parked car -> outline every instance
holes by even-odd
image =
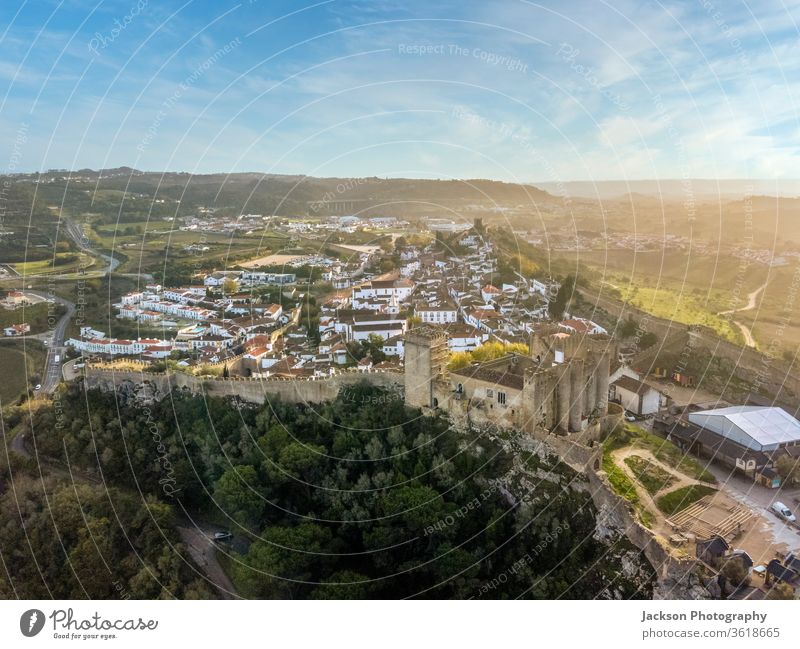
[[[232,538],[232,533],[225,531],[227,532],[218,532],[214,533],[214,540],[217,541],[221,541],[228,540]]]
[[[789,522],[795,522],[796,518],[789,508],[781,502],[777,501],[772,504],[771,508],[775,514]]]
[[[37,383],[34,389],[36,391],[40,390],[42,387],[42,385]]]

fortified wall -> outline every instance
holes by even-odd
[[[395,372],[349,372],[322,379],[285,380],[275,379],[204,378],[182,373],[153,373],[125,370],[102,369],[97,367],[87,367],[85,375],[86,388],[99,388],[106,391],[128,391],[145,400],[161,400],[175,389],[187,388],[192,394],[219,397],[236,397],[244,401],[259,404],[271,399],[279,399],[287,403],[319,403],[335,399],[342,389],[364,381],[400,394],[402,386],[402,375]]]

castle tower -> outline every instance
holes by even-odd
[[[602,413],[607,413],[611,359],[617,355],[617,347],[615,342],[607,335],[593,335],[590,340],[591,349],[595,368],[594,373],[595,395],[594,399],[595,409],[597,409]]]
[[[584,363],[582,359],[578,358],[574,358],[569,361],[569,376],[571,399],[569,406],[569,415],[568,419],[570,432],[579,432],[582,427],[582,419],[584,402],[585,394],[584,396],[585,385],[583,373]]]
[[[404,367],[405,403],[413,407],[437,407],[433,391],[435,381],[446,376],[446,367],[449,357],[449,351],[446,334],[429,327],[418,327],[406,332],[404,339],[405,356]]]
[[[566,433],[570,431],[570,414],[571,392],[570,365],[566,363],[562,363],[552,370],[556,373],[557,378],[556,389],[556,402],[557,406],[556,421],[556,428],[559,432]]]

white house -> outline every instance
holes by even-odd
[[[404,340],[403,336],[396,336],[386,340],[382,348],[382,352],[387,356],[396,357],[400,359],[404,359]]]
[[[441,324],[454,323],[458,321],[458,313],[456,307],[446,306],[424,306],[416,309],[416,314],[424,323],[433,324]]]
[[[414,282],[409,279],[399,279],[397,280],[373,280],[365,284],[352,289],[352,304],[355,309],[367,308],[364,304],[368,303],[375,298],[384,298],[389,299],[394,298],[398,304],[409,298],[413,291],[415,286]]]
[[[481,290],[481,295],[483,300],[488,303],[496,299],[502,295],[502,291],[496,287],[492,285],[484,285]]]
[[[27,323],[23,323],[19,324],[15,324],[5,328],[4,333],[5,336],[18,336],[23,335],[30,332],[30,325]]]
[[[141,291],[134,291],[126,294],[122,296],[120,301],[124,305],[131,305],[136,304],[141,301],[144,297],[144,293]]]
[[[658,412],[662,405],[662,393],[650,385],[626,376],[622,376],[610,385],[609,392],[609,399],[618,402],[627,410],[638,415],[649,415]]]

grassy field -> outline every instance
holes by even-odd
[[[726,308],[730,308],[729,301],[732,287],[738,286],[743,305],[747,293],[757,288],[766,280],[769,270],[766,266],[755,264],[743,268],[738,258],[727,255],[700,255],[696,253],[690,255],[680,250],[653,251],[647,252],[614,249],[599,251],[583,251],[571,258],[574,264],[576,259],[599,273],[602,278],[623,286],[630,284],[637,286],[665,287],[686,293],[691,293],[698,288],[704,300],[708,294],[713,301],[715,292],[721,294]]]
[[[717,490],[711,487],[703,485],[690,485],[675,490],[662,496],[657,499],[656,504],[663,513],[668,516],[676,513],[688,507],[705,496],[717,492]]]
[[[738,314],[737,318],[752,329],[752,333],[761,350],[780,357],[785,352],[793,356],[800,344],[800,297],[797,286],[796,267],[792,265],[772,269],[767,286],[762,295],[756,309]]]
[[[75,273],[80,269],[89,270],[93,268],[96,262],[92,257],[78,253],[57,253],[55,259],[51,258],[43,260],[11,264],[12,267],[18,274],[26,277],[38,275],[65,274]]]
[[[620,287],[620,297],[631,304],[655,316],[686,324],[693,324],[705,326],[713,330],[721,337],[735,343],[742,343],[742,335],[738,328],[723,316],[716,315],[719,304],[713,305],[703,297],[693,293],[681,293],[674,290],[661,288],[657,289],[643,286],[635,287]]]
[[[106,249],[121,252],[127,259],[116,269],[122,273],[141,272],[158,273],[163,272],[165,264],[187,264],[202,269],[231,267],[237,262],[281,251],[287,242],[286,238],[273,236],[230,237],[223,234],[211,234],[184,232],[173,232],[168,234],[148,234],[143,239],[142,235],[127,237],[104,237],[97,240],[97,244]],[[186,247],[194,244],[201,245],[209,249],[200,252],[188,251]]]
[[[652,496],[660,491],[669,487],[676,482],[676,478],[656,465],[646,459],[639,456],[632,455],[624,459],[625,464],[633,471],[637,479]]]
[[[23,307],[13,310],[0,309],[0,329],[16,324],[27,322],[31,328],[30,334],[44,333],[50,327],[49,318],[52,317],[52,325],[64,314],[64,309],[59,305],[49,305],[44,302],[32,305]]]
[[[0,365],[3,369],[5,380],[0,383],[0,408],[15,402],[29,387],[40,381],[47,349],[37,341],[21,341],[1,340],[0,345]]]

